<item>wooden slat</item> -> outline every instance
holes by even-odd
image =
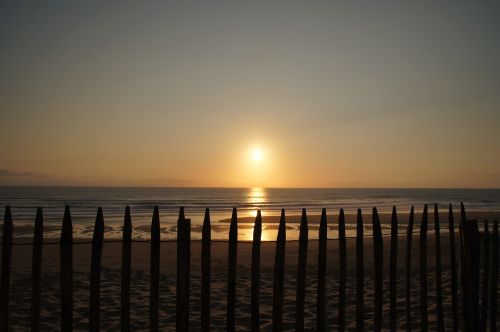
[[[13,225],[10,206],[6,206],[5,210],[3,227],[2,242],[2,257],[0,295],[0,331],[9,331],[10,300],[10,285],[11,277],[12,255],[12,247]]]
[[[201,270],[202,274],[201,311],[201,330],[204,332],[209,332],[211,324],[210,321],[210,298],[211,290],[210,292],[211,282],[211,228],[209,208],[206,208],[204,220],[202,230],[202,250],[201,254],[202,260],[201,264],[202,264]]]
[[[464,329],[467,331],[475,331],[479,326],[478,303],[478,286],[479,280],[478,273],[479,263],[478,265],[479,256],[477,222],[474,220],[467,220],[464,204],[462,201],[461,206],[461,265],[462,283],[462,313],[464,320]]]
[[[412,331],[412,322],[411,315],[412,311],[411,306],[411,293],[412,287],[411,283],[412,273],[411,269],[412,263],[412,242],[413,238],[414,216],[414,208],[412,205],[411,209],[407,228],[406,245],[405,267],[406,277],[405,283],[406,295],[405,300],[406,322],[406,331]]]
[[[471,230],[471,246],[470,250],[471,254],[472,270],[472,301],[472,317],[473,325],[476,329],[480,325],[479,304],[479,281],[480,263],[479,240],[479,233],[477,220],[473,220],[470,222]]]
[[[72,225],[72,221],[70,211],[70,207],[66,205],[65,209],[60,241],[60,262],[61,294],[61,331],[72,331],[73,319],[73,246]]]
[[[397,314],[396,312],[397,308],[396,304],[397,296],[397,264],[398,230],[398,220],[396,208],[394,205],[392,212],[391,221],[391,236],[390,259],[390,277],[389,285],[390,295],[389,293],[390,301],[390,331],[396,331],[397,327]]]
[[[474,327],[473,301],[474,295],[472,294],[473,284],[473,277],[472,272],[473,266],[471,252],[471,236],[472,232],[471,223],[467,219],[463,203],[461,203],[460,237],[460,261],[461,275],[462,307],[462,313],[464,324],[464,330],[468,331],[472,331]]]
[[[188,240],[188,234],[187,221],[184,214],[184,208],[181,206],[177,226],[177,276],[176,299],[176,331],[183,332],[188,331],[189,309],[189,296],[188,292],[189,286],[189,275]]]
[[[498,223],[496,220],[493,225],[492,242],[492,256],[491,266],[490,295],[489,305],[490,327],[490,331],[496,331],[497,327],[497,298],[498,276],[499,254],[499,236]]]
[[[364,228],[361,209],[358,209],[357,214],[357,220],[356,243],[356,331],[360,332],[364,330],[364,242]]]
[[[461,216],[459,224],[460,259],[461,289],[461,310],[463,321],[463,326],[464,330],[470,329],[470,309],[467,305],[472,301],[468,300],[470,293],[468,290],[470,283],[470,273],[469,269],[471,268],[470,263],[468,257],[470,256],[466,254],[465,249],[470,244],[466,243],[468,236],[467,221],[463,203],[461,203]]]
[[[184,210],[181,206],[179,215],[178,226],[177,255],[177,309],[176,313],[177,321],[176,327],[177,331],[189,331],[189,311],[190,279],[190,230],[191,220],[184,217]]]
[[[32,288],[31,311],[31,331],[36,332],[40,330],[40,312],[41,276],[42,253],[43,239],[43,215],[42,208],[37,208],[34,231],[32,265]]]
[[[296,293],[296,324],[295,331],[304,331],[304,317],[305,295],[307,264],[308,230],[307,220],[306,209],[302,209],[302,216],[300,226],[299,241],[298,264],[297,276]]]
[[[273,318],[272,328],[274,332],[281,332],[283,329],[282,325],[283,303],[284,270],[285,256],[286,234],[285,212],[282,208],[276,243],[275,262],[274,268],[273,289],[273,310],[272,314]]]
[[[226,331],[230,332],[235,331],[235,314],[236,296],[237,258],[237,245],[238,237],[237,216],[237,212],[236,208],[233,208],[232,215],[229,232],[228,255],[227,295]]]
[[[185,226],[186,246],[185,250],[186,254],[185,272],[186,278],[185,288],[184,305],[186,309],[185,312],[185,331],[189,331],[190,321],[189,300],[190,302],[190,260],[191,254],[190,256],[191,250],[191,219],[187,218],[185,221]]]
[[[132,229],[132,225],[130,211],[130,207],[126,205],[122,234],[122,251],[121,274],[121,331],[126,332],[130,331],[130,287],[131,265],[131,249]]]
[[[438,206],[436,203],[434,206],[434,220],[435,242],[435,262],[436,266],[435,269],[436,291],[436,313],[438,325],[437,328],[440,332],[444,331],[443,305],[442,302],[442,274],[441,251],[440,228],[440,223]]]
[[[486,331],[487,327],[488,315],[488,304],[489,288],[490,266],[490,241],[489,226],[487,220],[484,225],[483,242],[484,253],[482,256],[482,269],[483,273],[482,290],[481,306],[480,327],[479,331]]]
[[[338,323],[339,331],[345,331],[346,323],[345,315],[346,295],[346,272],[347,268],[346,245],[345,222],[344,210],[341,208],[339,216],[339,289],[338,318]]]
[[[374,331],[381,331],[382,325],[383,294],[383,239],[381,229],[379,216],[376,208],[373,208],[372,216],[373,232],[374,256]]]
[[[317,316],[316,323],[318,331],[325,331],[325,304],[326,292],[325,288],[326,276],[326,261],[327,239],[327,224],[326,209],[323,208],[322,211],[319,230],[318,255],[318,270],[317,297],[317,305],[316,312]]]
[[[458,297],[457,292],[458,288],[457,269],[456,246],[455,239],[455,227],[453,211],[452,204],[449,204],[449,214],[448,212],[449,220],[449,232],[450,254],[451,283],[452,309],[452,327],[454,332],[458,331]]]
[[[428,209],[427,204],[425,204],[420,227],[420,255],[419,259],[420,265],[420,313],[421,319],[420,321],[421,331],[427,331],[428,327],[428,321],[427,284],[427,241],[428,219]]]
[[[155,206],[153,214],[151,227],[150,260],[150,295],[149,304],[150,316],[149,321],[150,327],[150,331],[158,331],[158,313],[159,291],[159,266],[160,244],[160,226],[159,211],[157,206]]]
[[[260,257],[261,245],[262,225],[262,221],[261,212],[262,211],[258,210],[254,226],[253,235],[252,251],[251,272],[251,331],[260,331],[260,312],[259,308],[260,294]]]
[[[90,282],[89,311],[89,331],[100,331],[100,280],[101,264],[102,250],[104,235],[104,224],[102,208],[99,206],[95,222],[92,243],[91,263]]]

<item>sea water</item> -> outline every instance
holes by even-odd
[[[408,212],[411,206],[421,210],[424,204],[439,204],[444,211],[451,202],[458,208],[460,202],[465,202],[468,211],[476,211],[496,213],[500,211],[500,189],[329,189],[227,188],[136,188],[114,187],[0,187],[0,212],[8,205],[11,207],[16,237],[31,237],[31,231],[29,227],[33,225],[37,206],[43,208],[45,231],[45,238],[58,238],[65,205],[70,205],[76,238],[91,238],[97,207],[103,207],[106,227],[106,238],[120,238],[125,206],[130,206],[134,228],[134,238],[149,238],[148,228],[155,205],[159,208],[163,239],[175,238],[175,230],[180,206],[184,207],[186,216],[192,220],[194,239],[199,238],[205,210],[210,209],[212,225],[217,225],[220,221],[231,217],[231,208],[236,207],[238,211],[238,217],[254,217],[257,210],[262,210],[264,219],[268,216],[280,214],[281,209],[285,209],[287,215],[300,214],[303,207],[307,209],[308,214],[320,214],[322,208],[326,208],[329,214],[337,213],[341,207],[348,213],[355,213],[358,208],[371,213],[372,207],[377,207],[380,213],[388,212],[396,205],[399,212]],[[271,240],[276,232],[277,224],[265,224],[263,236]],[[213,234],[213,239],[227,239],[227,230],[223,227]],[[240,227],[242,238],[251,239],[251,228]],[[292,225],[287,235],[290,240],[296,238],[296,226]],[[228,223],[219,223],[225,227]],[[314,230],[310,235],[315,236]]]

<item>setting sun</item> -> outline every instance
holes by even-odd
[[[262,160],[263,154],[261,149],[254,149],[252,152],[251,156],[254,161],[258,161]]]

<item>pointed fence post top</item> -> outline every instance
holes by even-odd
[[[160,241],[160,229],[159,210],[157,205],[156,207],[155,205],[152,219],[151,230],[151,241],[158,242]]]
[[[5,209],[4,220],[3,228],[2,233],[2,242],[4,245],[7,244],[11,244],[12,240],[13,226],[12,217],[10,207],[8,204]]]
[[[208,222],[209,224],[210,220],[210,212],[208,206],[205,210],[204,219],[204,223]]]
[[[38,207],[36,211],[36,215],[35,220],[36,221],[43,217],[43,209],[40,207]]]
[[[12,215],[10,211],[10,205],[8,205],[5,207],[5,211],[4,215],[3,220],[4,227],[9,224],[13,225],[12,224]]]
[[[11,227],[12,225],[12,219],[11,210],[9,205],[8,204],[5,208],[4,219],[4,227]]]
[[[259,209],[256,216],[254,229],[254,231],[257,226],[261,228],[262,228],[262,219],[261,210]]]
[[[99,207],[97,212],[94,229],[93,236],[93,242],[102,243],[103,241],[104,226],[104,222],[103,211],[101,207]]]
[[[283,227],[284,229],[286,222],[286,216],[285,209],[283,209],[281,210],[279,226],[280,228]]]
[[[61,244],[66,243],[71,243],[72,241],[72,221],[71,216],[70,209],[69,205],[66,205],[64,215],[61,232]]]
[[[391,218],[391,224],[395,226],[396,228],[398,224],[398,221],[397,210],[395,206],[393,206]]]
[[[9,205],[8,204],[5,208],[4,219],[4,221],[7,221],[12,219],[11,213],[11,209]]]
[[[321,217],[321,221],[319,222],[324,223],[325,223],[326,226],[327,220],[327,215],[326,208],[323,208],[322,210]]]
[[[229,233],[229,241],[232,242],[236,242],[238,237],[238,232],[237,227],[238,229],[237,222],[237,210],[235,206],[232,211],[232,215],[230,224]]]
[[[185,219],[184,207],[182,205],[179,210],[179,220],[184,221]]]
[[[262,232],[262,222],[261,211],[260,208],[257,212],[257,215],[255,221],[253,233],[253,238],[254,244],[256,240],[260,241]]]
[[[130,207],[128,206],[127,205],[125,209],[124,226],[124,230],[132,232],[131,231],[132,227],[131,218]]]
[[[282,208],[281,213],[280,220],[278,229],[277,240],[278,243],[282,243],[286,241],[286,229],[285,210],[283,209]]]
[[[306,209],[304,208],[303,207],[302,212],[300,227],[299,236],[299,241],[307,241],[308,239],[308,226]]]
[[[464,204],[462,201],[460,204],[461,216],[461,220],[462,222],[466,222],[467,218],[466,219],[466,214]]]
[[[35,245],[42,245],[43,243],[43,211],[41,207],[40,206],[37,210],[35,220],[34,239],[33,241]]]

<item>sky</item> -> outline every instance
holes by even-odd
[[[500,4],[496,1],[187,1],[157,2],[129,1],[53,1],[49,2],[1,1],[0,10],[0,185],[164,186],[219,187],[500,187]],[[260,150],[260,160],[251,157]]]

